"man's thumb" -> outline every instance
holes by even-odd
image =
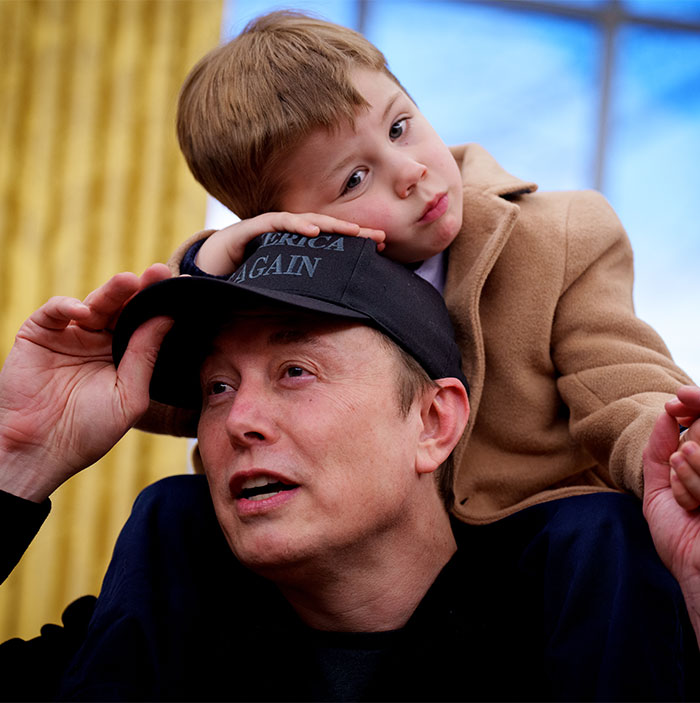
[[[679,427],[675,419],[664,411],[656,421],[643,455],[644,469],[645,493],[670,487],[670,476],[669,461],[670,455],[677,449],[679,436]]]
[[[121,360],[117,371],[118,383],[126,395],[123,399],[124,405],[129,408],[131,412],[141,415],[148,408],[149,398],[149,386],[160,347],[163,340],[173,324],[173,319],[166,317],[160,316],[151,319],[140,325],[130,338],[127,348]]]

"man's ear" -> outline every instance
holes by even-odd
[[[460,439],[465,428],[469,417],[469,403],[467,393],[463,384],[455,378],[436,379],[437,387],[426,391],[421,400],[421,414],[422,428],[416,456],[416,472],[421,473],[430,473],[436,470],[448,457]]]

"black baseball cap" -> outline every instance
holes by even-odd
[[[309,237],[283,232],[271,232],[259,236],[248,245],[243,263],[230,277],[181,276],[158,282],[138,293],[125,307],[117,322],[113,338],[113,357],[115,365],[119,364],[132,334],[145,320],[162,315],[174,318],[174,324],[161,345],[150,386],[151,407],[141,428],[176,435],[195,436],[200,406],[199,370],[214,332],[239,311],[271,304],[362,322],[380,330],[417,360],[431,378],[456,377],[469,389],[461,365],[461,356],[448,313],[441,295],[427,282],[400,264],[378,254],[375,243],[370,239],[331,234]]]

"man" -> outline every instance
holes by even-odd
[[[634,593],[608,594],[595,586],[600,570],[615,570],[615,561],[598,563],[596,549],[613,529],[637,530],[642,520],[633,498],[611,494],[611,514],[586,517],[588,550],[570,555],[590,589],[552,589],[538,565],[547,559],[547,540],[532,539],[544,517],[532,509],[490,525],[472,526],[451,522],[446,508],[452,503],[449,457],[469,418],[466,385],[447,313],[438,292],[399,265],[378,256],[371,241],[337,236],[309,239],[272,233],[261,236],[241,268],[227,281],[186,277],[149,284],[166,274],[157,266],[140,277],[116,277],[84,302],[53,299],[24,325],[0,379],[0,487],[6,534],[24,533],[5,542],[3,559],[9,569],[48,510],[46,498],[57,485],[104,453],[143,413],[151,398],[150,414],[176,431],[196,425],[205,476],[173,477],[144,491],[119,540],[94,612],[67,613],[61,636],[5,645],[6,680],[20,680],[19,693],[36,698],[31,673],[51,667],[56,686],[47,695],[80,700],[370,700],[683,698],[685,688],[682,601],[679,591],[639,534],[639,550],[619,556],[633,563]],[[114,318],[135,291],[114,331],[115,370],[107,356]],[[622,611],[630,628],[610,627]],[[658,629],[660,620],[674,629],[672,636]]]

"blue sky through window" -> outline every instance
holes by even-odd
[[[364,34],[386,54],[391,68],[447,143],[480,142],[514,175],[538,182],[543,190],[594,187],[605,42],[601,24],[594,19],[522,10],[518,5],[448,0],[370,0],[364,4]],[[627,24],[615,35],[606,146],[601,187],[622,220],[634,245],[636,268],[635,302],[638,314],[661,333],[678,363],[700,383],[700,333],[696,265],[700,258],[700,223],[695,213],[700,181],[700,32]],[[700,0],[628,0],[620,7],[635,15],[700,23]],[[266,0],[227,0],[222,36],[235,36],[250,18],[268,10],[291,6]],[[291,5],[356,29],[360,11],[356,0],[298,1]],[[588,9],[604,8],[609,0],[561,0],[551,5]],[[231,216],[212,206],[213,226]]]

